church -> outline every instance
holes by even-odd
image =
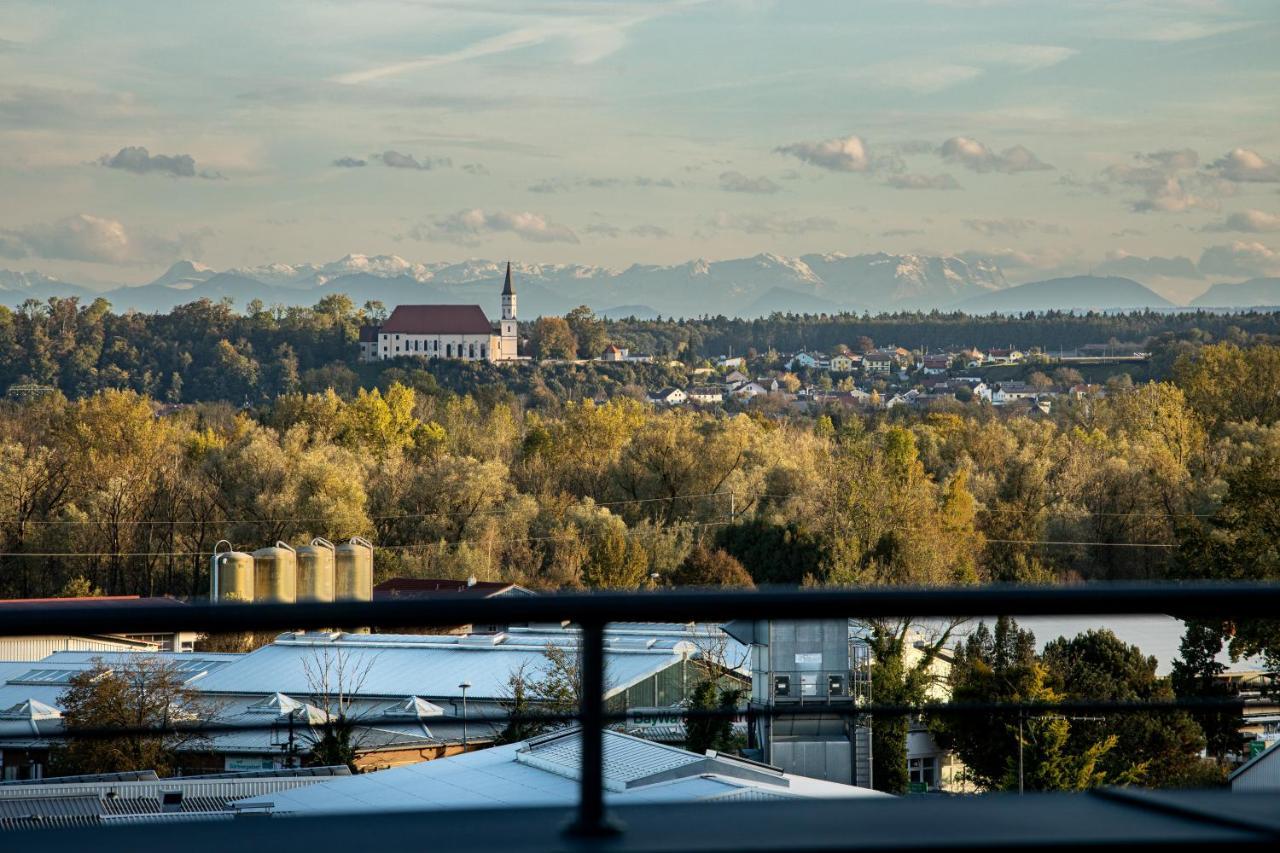
[[[364,361],[384,360],[407,356],[475,361],[505,362],[518,359],[517,304],[510,263],[508,263],[501,299],[501,319],[495,328],[479,305],[398,305],[381,325],[363,326],[360,331],[360,358]]]

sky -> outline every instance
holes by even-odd
[[[1129,275],[1178,300],[1193,297],[1212,283],[1280,273],[1280,5],[1274,0],[886,0],[719,0],[529,0],[157,3],[6,0],[0,7],[0,268],[36,270],[89,284],[144,283],[181,257],[220,267],[330,261],[348,253],[391,254],[426,263],[476,257],[610,266],[809,252],[909,252],[995,258],[1013,282],[1089,272]]]

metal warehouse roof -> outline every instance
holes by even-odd
[[[545,668],[547,645],[573,650],[577,639],[567,634],[528,637],[526,642],[512,643],[503,635],[356,635],[298,634],[281,636],[277,641],[207,674],[197,685],[201,691],[243,694],[281,692],[305,697],[315,692],[307,672],[325,668],[324,653],[329,650],[331,667],[337,665],[337,654],[340,650],[350,671],[368,669],[362,682],[347,692],[354,696],[450,698],[461,697],[460,683],[469,682],[468,696],[477,699],[499,699],[507,694],[509,677],[523,667],[531,676]],[[686,644],[674,640],[647,646],[610,647],[606,654],[608,695],[612,695],[679,662],[694,650]]]
[[[408,810],[572,805],[578,797],[578,731],[568,731],[528,741],[347,778],[296,790],[242,800],[233,805],[239,809],[268,808],[278,813],[297,814]],[[614,732],[605,732],[606,798],[615,803],[708,801],[753,794],[753,798],[888,798],[880,792],[792,775],[714,755],[702,756]]]

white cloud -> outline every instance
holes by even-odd
[[[836,229],[837,223],[832,218],[820,216],[800,217],[791,217],[781,214],[736,213],[718,212],[709,223],[715,229],[741,231],[748,234],[799,235],[817,231],[831,231]]]
[[[1208,166],[1209,172],[1226,180],[1237,182],[1258,182],[1269,183],[1280,182],[1280,165],[1267,159],[1254,150],[1238,147],[1229,152]]]
[[[978,172],[999,172],[1011,174],[1020,172],[1049,170],[1054,167],[1043,162],[1032,152],[1024,146],[1016,145],[997,153],[980,141],[967,137],[957,136],[944,141],[938,150],[939,155],[944,159],[957,163]]]
[[[963,221],[965,226],[986,236],[992,236],[1005,235],[1018,237],[1029,232],[1034,232],[1046,234],[1068,234],[1070,230],[1062,226],[1050,223],[1044,223],[1033,219],[1008,217],[1000,219],[967,219]]]
[[[1280,275],[1280,253],[1259,242],[1234,241],[1230,244],[1207,247],[1203,252],[1199,262],[1201,272],[1210,275],[1245,278],[1272,276]]]
[[[548,219],[545,215],[526,211],[488,211],[478,208],[459,211],[436,220],[428,226],[414,229],[408,236],[423,240],[439,240],[463,243],[475,243],[486,235],[498,233],[511,233],[525,240],[536,242],[552,242],[579,243],[579,238],[571,228]]]
[[[865,172],[871,169],[872,162],[864,142],[858,135],[849,136],[813,142],[798,142],[776,148],[775,152],[794,156],[809,164],[834,171],[853,172]]]
[[[358,168],[367,166],[367,160],[347,156],[339,158],[333,161],[332,165],[336,167],[345,168]]]
[[[912,189],[957,190],[961,188],[959,184],[954,177],[948,174],[927,175],[921,174],[904,173],[890,176],[887,180],[887,185],[900,189]]]
[[[1210,232],[1228,232],[1261,233],[1280,231],[1280,215],[1273,214],[1260,210],[1250,209],[1230,214],[1223,222],[1208,225],[1200,230]]]
[[[650,224],[640,224],[628,229],[628,233],[634,236],[652,239],[663,239],[671,236],[670,232],[666,229],[656,225]]]
[[[115,155],[103,155],[97,162],[104,167],[131,172],[136,174],[161,173],[176,177],[195,177],[197,173],[194,159],[190,154],[167,155],[161,154],[151,155],[145,146],[128,146],[120,149]],[[204,172],[199,176],[207,178],[221,177],[214,173]]]
[[[1036,44],[1001,44],[985,46],[981,51],[982,56],[990,61],[1006,64],[1027,71],[1043,69],[1060,63],[1078,54],[1078,50],[1064,46]]]
[[[171,259],[181,253],[199,252],[199,235],[184,236],[176,240],[169,240],[151,235],[133,236],[120,221],[81,213],[50,223],[33,224],[16,229],[0,229],[0,255],[12,258],[37,258],[111,264],[128,264]]]
[[[758,194],[769,194],[776,193],[781,189],[778,184],[767,177],[763,176],[752,178],[738,171],[726,171],[719,176],[719,184],[721,189],[725,191]]]
[[[1159,277],[1172,278],[1199,279],[1203,278],[1192,259],[1183,256],[1171,257],[1144,257],[1121,251],[1109,253],[1104,261],[1095,267],[1095,272],[1105,275],[1115,275],[1139,278]]]
[[[447,158],[426,158],[419,160],[411,154],[405,154],[391,149],[378,154],[372,155],[372,159],[378,160],[386,167],[419,170],[429,170],[439,167],[446,167],[451,166],[451,160]]]

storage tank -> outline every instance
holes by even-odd
[[[255,592],[254,584],[255,572],[255,565],[253,556],[247,553],[236,551],[227,540],[221,540],[215,546],[211,566],[211,580],[210,599],[211,603],[230,602],[249,603],[254,600]],[[226,551],[221,550],[223,544],[227,547]]]
[[[279,541],[273,546],[259,549],[253,552],[255,575],[255,601],[269,603],[294,603],[296,599],[297,576],[296,551],[286,543]]]
[[[315,537],[310,544],[297,549],[297,602],[333,602],[335,595],[335,552],[333,543],[321,537]]]
[[[343,600],[371,601],[373,593],[373,545],[362,537],[353,537],[347,542],[335,547],[336,579],[336,599]]]

